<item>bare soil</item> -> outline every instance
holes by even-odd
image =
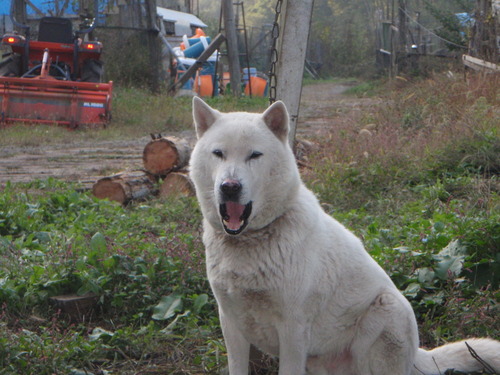
[[[138,139],[114,141],[93,141],[83,144],[77,143],[41,145],[34,147],[4,146],[0,147],[0,186],[8,181],[15,182],[27,182],[37,179],[45,179],[51,177],[68,181],[82,183],[85,187],[89,187],[100,178],[122,171],[130,171],[142,169],[142,153],[145,145],[151,139],[148,134]],[[302,97],[297,134],[298,138],[306,138],[318,136],[325,132],[338,121],[342,121],[342,118],[352,118],[352,111],[358,111],[373,104],[373,99],[358,98],[342,95],[349,85],[330,83],[322,83],[305,86],[302,91]],[[184,137],[194,142],[195,135],[194,130],[186,131],[181,134],[167,134]]]

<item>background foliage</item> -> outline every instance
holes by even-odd
[[[308,57],[320,70],[322,77],[356,76],[369,77],[376,74],[375,59],[377,30],[383,20],[397,19],[398,1],[376,0],[315,0],[309,40],[309,50]],[[434,31],[441,37],[465,46],[468,35],[468,28],[458,22],[454,13],[471,12],[475,4],[475,0],[440,0],[432,1],[418,0],[416,1],[405,1],[407,9],[413,17],[418,10],[420,22],[427,28]],[[254,34],[258,28],[264,32],[268,32],[274,20],[276,1],[258,0],[244,0],[246,24]],[[217,33],[220,10],[220,2],[208,0],[200,0],[200,17],[211,26],[209,30],[213,34]],[[258,66],[262,71],[267,72],[269,66]]]

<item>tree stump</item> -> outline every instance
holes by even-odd
[[[143,164],[146,171],[159,178],[163,178],[170,172],[179,170],[187,166],[188,164],[192,148],[186,140],[179,138],[171,136],[154,139],[146,145],[143,151]]]
[[[148,173],[141,171],[137,171],[135,172],[124,172],[112,176],[101,178],[93,185],[92,192],[94,196],[100,199],[107,199],[118,202],[122,204],[126,204],[133,200],[143,199],[147,196],[156,193],[153,178]]]
[[[187,173],[183,172],[172,172],[167,175],[164,179],[159,189],[159,196],[163,198],[174,198],[186,196],[194,196],[195,192],[194,186]]]
[[[86,294],[81,296],[73,294],[69,295],[63,295],[51,297],[50,300],[55,307],[55,308],[60,310],[64,314],[68,316],[71,320],[80,322],[88,320],[94,309],[97,305],[98,300],[98,296],[92,293]]]

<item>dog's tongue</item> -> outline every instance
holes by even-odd
[[[242,222],[241,218],[245,209],[245,206],[234,202],[226,202],[227,220],[224,221],[228,229],[233,230],[237,230],[242,226]]]

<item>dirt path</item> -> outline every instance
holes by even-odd
[[[149,139],[145,138],[137,140],[113,142],[99,141],[92,144],[76,145],[70,144],[50,145],[35,147],[5,147],[0,152],[0,184],[7,182],[26,182],[36,179],[44,179],[50,177],[63,179],[69,181],[78,181],[86,185],[95,182],[98,178],[120,170],[128,170],[140,168],[142,161],[142,150]]]
[[[15,182],[26,182],[36,179],[44,179],[51,177],[82,183],[88,188],[99,178],[124,170],[134,170],[142,168],[142,152],[144,147],[150,139],[148,135],[139,139],[119,141],[94,141],[83,144],[61,144],[41,145],[37,147],[26,147],[4,146],[0,147],[0,186],[8,181]],[[341,95],[349,86],[331,83],[322,83],[303,87],[302,98],[297,137],[306,137],[326,131],[332,124],[332,119],[345,111],[363,107],[363,100]],[[194,138],[194,131],[188,131],[180,135],[189,138]]]

